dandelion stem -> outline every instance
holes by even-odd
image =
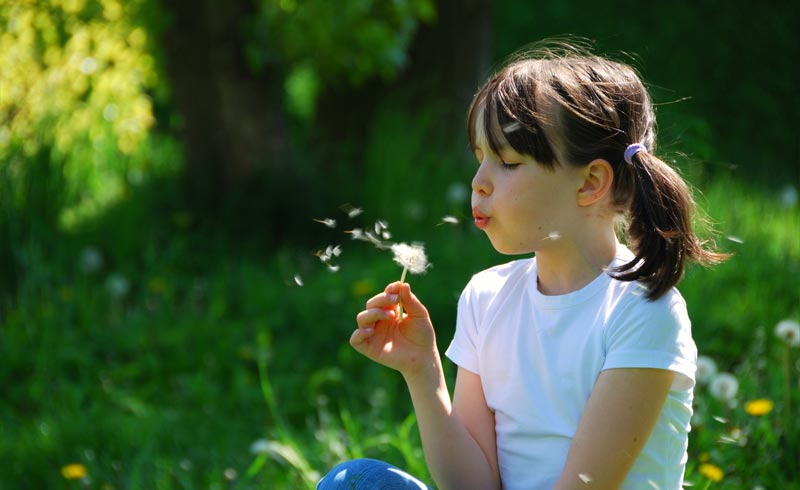
[[[403,308],[402,299],[400,299],[398,294],[399,301],[398,299],[399,310],[398,321],[398,322],[402,320],[403,312]],[[408,266],[405,266],[401,275],[400,282],[401,287],[405,280],[406,274],[408,270]]]
[[[783,367],[784,389],[783,387],[785,421],[784,434],[787,435],[791,433],[790,426],[792,422],[791,395],[791,346],[787,341],[784,346]]]

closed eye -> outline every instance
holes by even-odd
[[[520,166],[522,164],[516,163],[509,163],[502,161],[500,163],[502,168],[505,170],[512,170]]]

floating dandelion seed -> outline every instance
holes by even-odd
[[[775,335],[792,347],[800,346],[800,324],[795,321],[786,319],[788,320],[783,320],[776,325],[775,330]]]
[[[731,241],[735,243],[743,244],[744,242],[745,241],[741,238],[737,236],[733,235],[727,235],[726,238],[730,241]]]
[[[303,287],[304,284],[302,278],[299,274],[295,274],[294,277],[294,281],[297,286],[302,287]]]
[[[421,244],[414,244],[410,245],[403,243],[391,244],[391,249],[394,255],[394,261],[403,267],[403,271],[401,275],[400,283],[402,284],[405,280],[406,273],[409,271],[413,274],[424,273],[428,266],[427,257],[425,253],[424,248]],[[403,308],[402,302],[399,302],[399,309],[398,320],[402,320]]]
[[[503,132],[507,134],[516,131],[522,127],[521,123],[515,121],[506,125],[502,128]]]
[[[329,270],[334,273],[339,271],[340,267],[341,266],[330,264],[326,264]]]
[[[712,418],[716,421],[723,424],[727,424],[728,422],[729,421],[725,418],[720,416],[713,416]]]
[[[581,481],[586,484],[589,484],[592,480],[591,476],[585,473],[580,473],[578,476]]]
[[[557,231],[553,231],[549,233],[545,239],[556,240],[562,238],[562,234],[559,232]]]
[[[453,216],[444,216],[440,225],[443,224],[458,224],[459,222],[458,218],[457,218]]]
[[[365,235],[362,229],[358,228],[351,230],[347,230],[343,233],[350,234],[352,239],[355,240],[363,240],[365,239]]]
[[[344,204],[339,208],[347,214],[348,218],[353,218],[358,216],[363,213],[363,209],[353,206],[349,204]]]
[[[314,221],[322,224],[330,228],[335,228],[336,226],[336,220],[331,218],[327,218],[320,220],[318,219],[314,219]]]
[[[652,480],[648,480],[648,485],[649,483],[650,487],[656,490],[660,490],[660,486],[654,481]]]

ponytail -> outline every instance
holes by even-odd
[[[629,210],[628,240],[636,255],[633,260],[611,270],[612,277],[624,281],[640,281],[648,288],[647,298],[651,300],[657,299],[678,283],[683,276],[688,261],[704,265],[720,264],[728,255],[705,249],[706,244],[692,231],[692,218],[695,204],[688,186],[681,176],[671,167],[660,159],[645,151],[640,151],[631,157],[633,188]]]

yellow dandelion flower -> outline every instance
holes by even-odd
[[[767,414],[771,412],[774,406],[774,402],[772,400],[763,398],[765,399],[756,399],[748,401],[744,404],[744,408],[747,413],[753,416],[762,416]]]
[[[710,480],[714,482],[718,482],[722,480],[724,476],[722,469],[717,466],[713,464],[708,463],[704,463],[699,466],[699,472],[704,476]]]
[[[77,479],[81,479],[87,476],[88,474],[87,468],[83,465],[78,463],[74,463],[63,466],[61,469],[61,473],[64,478],[70,480]]]

